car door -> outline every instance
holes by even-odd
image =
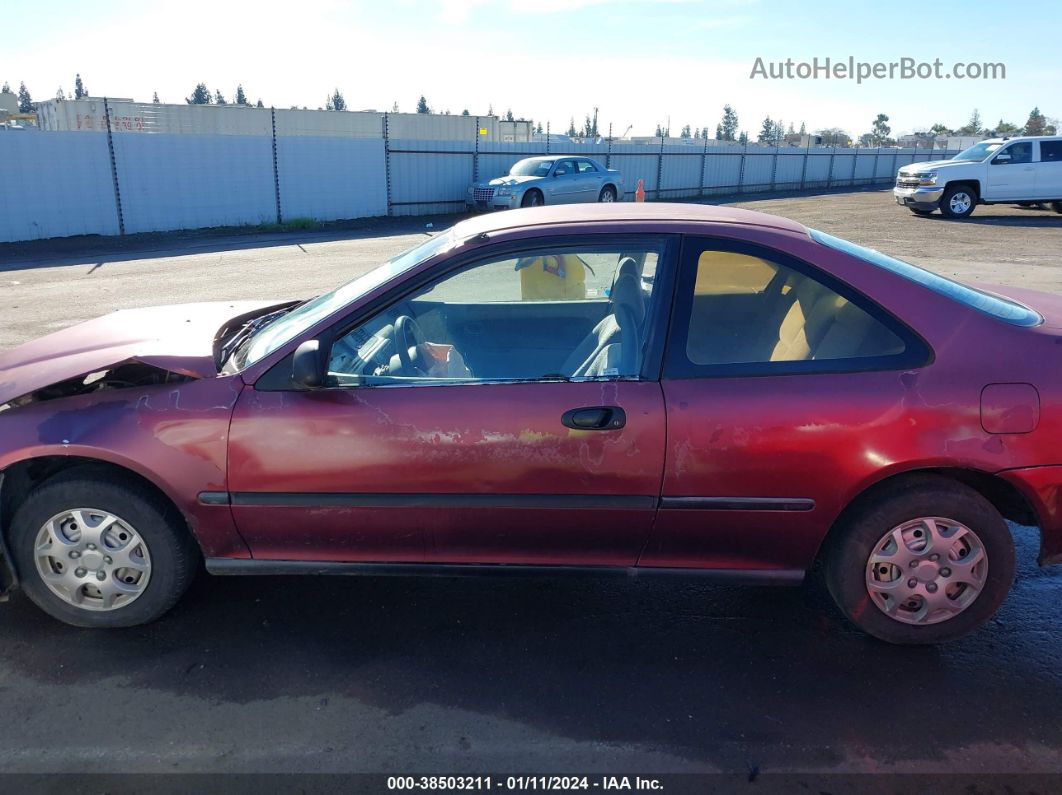
[[[691,237],[685,243],[662,382],[667,412],[668,442],[660,508],[653,533],[638,565],[736,569],[766,577],[799,578],[812,559],[843,498],[847,484],[883,465],[874,458],[874,438],[906,432],[897,409],[909,390],[896,371],[920,363],[925,344],[864,300],[805,264],[766,248],[730,241]]]
[[[347,318],[325,336],[332,382],[327,388],[300,392],[290,383],[291,361],[281,364],[240,396],[230,430],[230,486],[233,515],[255,558],[371,562],[634,565],[656,511],[664,451],[664,412],[660,383],[652,376],[652,346],[660,321],[653,297],[660,289],[660,279],[642,280],[639,270],[666,258],[667,238],[634,239],[612,236],[484,254],[413,287],[370,311]],[[642,317],[632,320],[635,304],[642,306]]]
[[[552,175],[547,179],[545,187],[547,204],[566,203],[572,203],[580,201],[578,182],[579,178],[574,159],[566,158],[557,161],[553,168]]]
[[[989,162],[987,179],[988,187],[985,197],[991,200],[1008,199],[1030,199],[1036,197],[1036,174],[1034,141],[1017,141],[1000,150]]]
[[[1040,159],[1035,165],[1037,170],[1036,181],[1036,197],[1040,199],[1056,201],[1062,200],[1062,140],[1039,141]]]
[[[603,186],[603,175],[591,161],[584,158],[576,161],[575,165],[578,173],[580,200],[584,202],[596,202]]]

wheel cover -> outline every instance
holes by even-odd
[[[958,192],[950,197],[949,206],[953,213],[961,214],[966,213],[972,205],[972,199],[969,194],[962,192]]]
[[[949,620],[965,610],[977,599],[985,584],[988,571],[988,561],[985,547],[974,531],[956,520],[938,517],[921,517],[902,524],[887,532],[873,548],[866,565],[866,588],[874,604],[890,618],[906,624],[929,625]]]
[[[81,609],[104,612],[119,609],[132,603],[143,594],[151,578],[151,561],[147,544],[130,524],[108,511],[90,508],[76,508],[56,514],[42,526],[35,541],[34,556],[38,573],[49,590],[65,602]]]

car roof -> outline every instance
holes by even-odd
[[[744,225],[807,233],[806,227],[787,218],[744,209],[711,205],[657,202],[650,203],[622,202],[561,205],[499,211],[484,214],[459,222],[454,228],[454,235],[460,239],[486,233],[533,227],[586,223],[684,222]]]
[[[1044,141],[1049,141],[1062,140],[1062,136],[1032,136],[1014,135],[1010,136],[996,137],[982,140],[978,143],[1007,143],[1017,141],[1033,141],[1037,140]]]

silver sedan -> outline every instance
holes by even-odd
[[[475,183],[468,188],[466,203],[470,208],[497,209],[539,206],[545,204],[596,202],[614,202],[624,199],[624,179],[618,170],[605,168],[601,163],[589,157],[557,155],[527,158],[514,164],[507,175],[484,182]]]

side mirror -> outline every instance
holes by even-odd
[[[325,385],[327,378],[327,370],[321,354],[320,341],[315,339],[302,342],[294,352],[292,360],[292,381],[297,385],[306,389],[316,389]]]
[[[1011,158],[1010,154],[1001,154],[996,156],[992,162],[995,164],[1005,164],[1010,162]]]
[[[558,169],[554,172],[554,176],[557,177],[563,176],[567,174],[567,171],[564,169]]]

